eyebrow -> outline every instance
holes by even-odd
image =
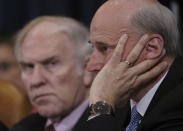
[[[110,46],[110,45],[103,42],[96,42],[96,44],[99,44],[101,46]]]
[[[50,57],[44,60],[40,61],[40,63],[44,64],[48,63],[53,60],[56,60],[57,59],[56,56],[51,56],[53,57]]]
[[[98,42],[100,41],[96,42],[97,45],[104,46],[110,46],[110,45],[103,42]],[[89,40],[88,43],[90,44],[94,44]]]
[[[97,45],[100,47],[106,47],[114,49],[117,45],[112,45],[101,42],[96,42],[96,46]]]
[[[28,63],[21,61],[18,63],[22,66],[23,65],[32,64],[30,63],[26,62]]]
[[[44,64],[45,63],[47,63],[53,60],[57,59],[56,56],[52,56],[43,60],[37,62]],[[32,62],[28,62],[20,61],[20,65],[23,65],[32,64]]]

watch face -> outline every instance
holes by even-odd
[[[101,101],[97,102],[97,103],[93,105],[93,110],[94,114],[110,114],[111,110],[111,106],[104,101]]]

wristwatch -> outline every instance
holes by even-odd
[[[94,117],[105,114],[110,115],[114,115],[114,113],[111,104],[110,106],[107,102],[103,101],[100,101],[96,102],[97,103],[91,105],[89,108],[89,118],[88,119],[94,118]]]

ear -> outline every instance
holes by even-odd
[[[161,35],[157,34],[152,34],[151,36],[150,34],[150,39],[145,48],[146,52],[146,59],[152,59],[157,57],[160,56],[163,50],[164,46],[164,41]]]

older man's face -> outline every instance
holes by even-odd
[[[86,95],[86,90],[83,85],[83,77],[78,69],[78,65],[73,53],[74,49],[72,43],[65,34],[61,33],[55,32],[55,29],[59,27],[53,23],[46,22],[36,27],[30,32],[26,38],[22,47],[21,58],[22,79],[25,85],[26,90],[31,101],[33,105],[37,108],[39,113],[44,116],[49,117],[61,116],[62,117],[72,110],[75,107],[80,104]]]
[[[96,72],[100,71],[110,58],[120,38],[123,34],[128,34],[128,40],[125,47],[122,58],[120,59],[125,60],[130,51],[131,51],[137,42],[139,38],[133,31],[131,27],[130,22],[131,15],[133,12],[133,10],[128,10],[128,6],[133,8],[133,4],[129,3],[129,5],[124,5],[117,3],[121,1],[109,1],[108,3],[103,5],[97,12],[94,17],[91,24],[90,31],[90,41],[94,48],[93,52],[90,57],[90,59],[88,63],[87,69],[92,72]]]

